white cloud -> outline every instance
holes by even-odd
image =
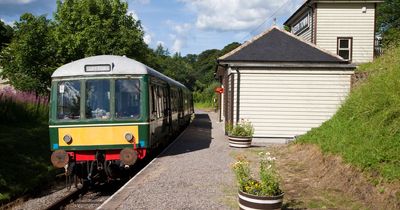
[[[136,20],[139,20],[139,18],[137,14],[134,10],[130,10],[126,13],[131,16]]]
[[[7,21],[3,19],[0,18],[1,21],[7,25],[8,25],[12,27],[13,27],[15,22],[13,21]]]
[[[164,42],[162,41],[157,41],[157,45],[155,46],[159,46],[160,45],[165,48],[166,46]]]
[[[184,35],[186,33],[191,29],[191,25],[189,23],[186,23],[182,24],[178,24],[174,25],[174,28],[173,28],[176,33],[180,35]]]
[[[150,34],[146,33],[145,33],[143,38],[145,43],[148,45],[150,44],[152,40],[152,36]]]
[[[181,50],[184,45],[184,40],[178,39],[178,38],[173,41],[172,50],[173,53],[180,52],[181,52]]]
[[[186,46],[189,35],[192,29],[193,28],[191,24],[187,23],[179,24],[174,22],[170,20],[167,20],[166,22],[168,26],[169,26],[172,28],[173,34],[170,34],[170,38],[172,39],[172,45],[171,49],[173,53],[180,52],[181,52],[182,48]]]
[[[200,29],[207,30],[230,31],[240,31],[252,29],[258,26],[262,23],[269,17],[276,12],[277,9],[284,5],[279,13],[282,14],[291,10],[298,5],[299,0],[288,0],[287,2],[274,0],[217,0],[219,1],[211,0],[178,0],[186,4],[189,9],[196,13],[197,17],[196,23],[196,27]]]

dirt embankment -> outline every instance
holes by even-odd
[[[366,209],[400,209],[400,182],[386,183],[382,182],[376,185],[372,184],[372,180],[378,178],[371,175],[367,175],[359,170],[343,162],[341,158],[333,155],[323,155],[318,147],[311,145],[305,145],[296,144],[287,146],[275,146],[271,148],[273,154],[278,158],[277,162],[277,166],[283,179],[283,188],[285,192],[286,208],[292,209],[303,208]]]

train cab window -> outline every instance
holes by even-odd
[[[135,79],[136,80],[128,79],[120,79],[115,81],[115,117],[120,119],[129,118],[139,118],[140,114],[140,85],[139,80]]]
[[[80,119],[80,85],[80,81],[63,81],[58,83],[57,88],[57,119],[63,120]]]
[[[103,79],[96,79],[94,80],[90,80],[86,81],[86,119],[110,119],[110,81]]]

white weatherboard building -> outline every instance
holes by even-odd
[[[308,0],[283,24],[291,27],[291,32],[307,41],[315,44],[322,48],[339,55],[345,59],[357,64],[373,61],[374,56],[375,46],[376,12],[377,4],[383,2],[383,0]]]
[[[376,11],[377,4],[384,1],[376,0],[306,0],[304,4],[284,23],[292,29],[290,33],[275,27],[255,37],[229,53],[219,58],[216,75],[225,91],[220,99],[220,118],[227,123],[236,123],[242,119],[251,121],[255,129],[254,138],[284,141],[306,133],[313,128],[318,127],[324,122],[332,117],[350,92],[351,79],[357,64],[373,61],[374,56]]]
[[[254,138],[272,138],[278,140],[292,139],[297,135],[304,134],[312,128],[320,126],[323,122],[331,118],[349,93],[351,77],[356,66],[336,55],[324,50],[289,33],[274,26],[273,28],[263,33],[218,59],[217,75],[222,83],[224,88],[221,104],[220,114],[225,123],[235,123],[243,119],[250,120],[255,129]]]

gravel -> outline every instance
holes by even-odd
[[[60,185],[49,190],[42,195],[38,197],[34,198],[32,198],[20,204],[14,206],[10,209],[17,210],[27,209],[32,210],[40,210],[45,208],[50,205],[54,202],[60,199],[67,194],[72,191],[77,189],[71,187],[70,191],[65,188],[60,188]]]
[[[183,134],[171,147],[144,170],[130,181],[122,190],[114,195],[112,199],[101,206],[101,209],[230,209],[231,207],[225,201],[225,196],[224,189],[228,186],[232,186],[234,176],[230,169],[230,165],[234,160],[228,155],[233,149],[229,148],[227,140],[223,133],[223,123],[218,123],[216,113],[196,113],[196,117],[192,124],[187,128]]]

